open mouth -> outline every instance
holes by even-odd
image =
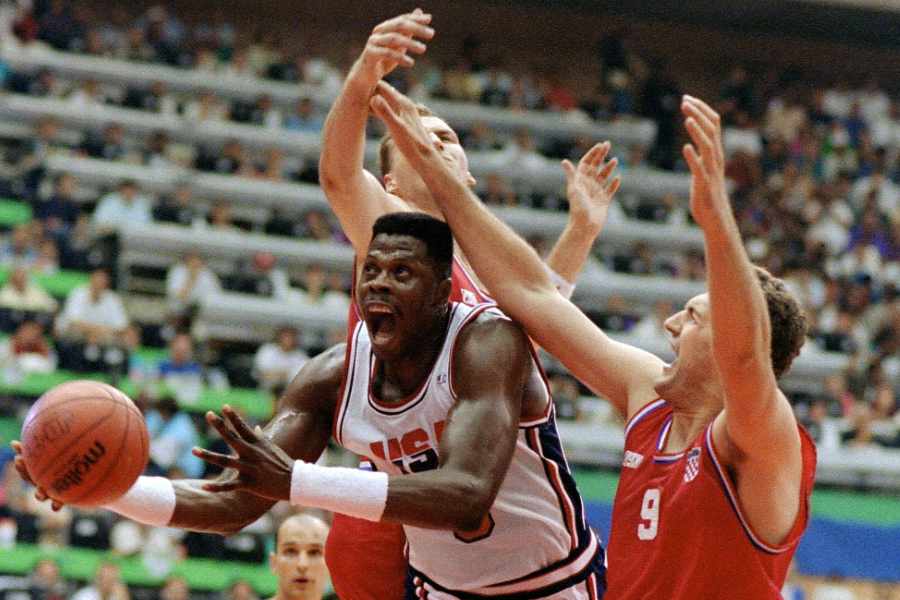
[[[389,341],[393,336],[396,330],[397,319],[397,315],[393,307],[386,303],[374,301],[365,304],[366,319],[372,341],[377,344],[383,344]]]

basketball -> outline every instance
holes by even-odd
[[[83,380],[61,384],[44,393],[30,409],[23,424],[22,433],[23,457],[33,481],[53,498],[67,504],[88,507],[104,505],[118,498],[132,486],[148,462],[149,438],[143,415],[127,396],[112,386],[99,382]]]

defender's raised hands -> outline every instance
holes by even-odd
[[[583,156],[576,167],[567,159],[562,162],[567,182],[567,199],[569,203],[570,218],[591,229],[591,234],[595,236],[600,232],[606,220],[608,209],[616,192],[619,188],[621,181],[619,176],[612,177],[618,163],[616,158],[606,161],[611,145],[609,141],[596,144]]]
[[[685,95],[681,105],[682,111],[686,118],[685,127],[693,143],[684,145],[683,154],[692,174],[691,193],[691,209],[694,219],[701,227],[705,227],[709,220],[721,214],[723,210],[730,211],[725,179],[725,170],[721,123],[718,113],[700,99]]]
[[[415,61],[409,54],[423,54],[426,50],[426,45],[420,40],[430,40],[434,35],[434,30],[429,26],[432,16],[417,8],[413,12],[397,16],[377,25],[368,39],[364,50],[354,67],[357,75],[365,78],[372,86],[400,65],[407,67],[413,66]]]

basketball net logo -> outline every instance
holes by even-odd
[[[689,483],[695,479],[699,473],[700,469],[701,453],[701,448],[695,447],[690,450],[688,454],[683,478],[685,483]]]

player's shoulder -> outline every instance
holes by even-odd
[[[335,345],[314,357],[304,365],[289,385],[282,398],[279,408],[294,409],[307,409],[319,407],[327,410],[336,400],[345,371],[344,366],[346,347],[345,342]]]
[[[529,340],[523,328],[517,323],[513,321],[492,306],[486,305],[479,307],[475,307],[476,314],[472,315],[463,326],[459,333],[455,344],[458,355],[469,356],[477,362],[484,358],[495,357],[498,352],[508,353],[527,352]]]

